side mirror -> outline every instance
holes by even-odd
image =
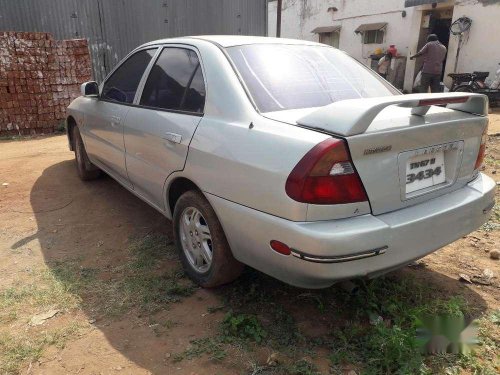
[[[99,89],[97,83],[94,81],[90,81],[82,84],[80,89],[81,93],[82,96],[91,97],[97,97],[99,94]]]

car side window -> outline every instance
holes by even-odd
[[[156,108],[170,110],[175,110],[198,113],[203,113],[205,98],[205,86],[202,72],[199,60],[195,52],[188,49],[173,47],[167,47],[162,51],[155,64],[152,68],[143,90],[140,105]]]
[[[125,103],[131,104],[133,101],[140,81],[146,69],[157,49],[153,47],[153,49],[142,50],[134,54],[118,67],[116,71],[111,76],[104,84],[101,96],[102,99]]]

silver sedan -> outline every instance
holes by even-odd
[[[99,86],[93,81],[82,84],[82,95],[68,106],[67,125],[70,149],[75,151],[78,174],[84,180],[96,179],[103,170],[126,188],[172,220],[176,244],[186,273],[203,287],[214,287],[234,280],[247,265],[293,285],[310,288],[328,287],[338,280],[360,277],[373,277],[408,264],[478,228],[487,220],[494,203],[495,182],[480,172],[485,150],[488,102],[485,96],[467,93],[403,95],[383,79],[341,51],[321,44],[295,40],[234,36],[209,36],[166,39],[144,44],[130,53]]]

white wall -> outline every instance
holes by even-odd
[[[283,0],[282,23],[282,37],[319,41],[318,35],[310,33],[315,27],[324,26],[341,25],[339,47],[364,63],[369,64],[368,56],[378,47],[385,49],[391,44],[395,44],[400,54],[407,56],[416,52],[423,11],[432,9],[431,5],[404,8],[404,0]],[[458,72],[489,71],[491,79],[499,67],[500,59],[500,1],[488,0],[449,0],[448,2],[438,4],[438,8],[455,5],[453,15],[453,21],[464,15],[470,17],[473,21],[471,29],[463,44],[459,58]],[[388,25],[383,45],[363,45],[360,36],[353,32],[361,24],[387,21]],[[458,41],[458,37],[451,35],[446,68],[446,75],[453,71]],[[268,3],[268,36],[276,36],[276,13],[277,1]],[[408,59],[405,77],[405,89],[411,90],[414,74],[415,62]],[[332,7],[336,7],[338,11],[327,11]],[[445,83],[449,85],[449,79],[445,75]],[[406,17],[402,17],[402,10],[406,11]]]
[[[468,34],[464,34],[464,39],[458,60],[457,72],[486,71],[490,72],[490,79],[494,78],[496,70],[500,68],[498,64],[500,61],[500,2],[493,3],[491,0],[463,0],[457,2],[454,9],[453,16],[453,21],[463,16],[466,16],[472,19],[472,25]],[[453,72],[459,37],[451,35],[450,38],[448,56],[446,67],[446,75]],[[444,82],[448,85],[451,81],[447,76]]]
[[[400,54],[406,55],[408,50],[408,32],[411,23],[413,8],[404,9],[404,0],[385,0],[381,1],[365,0],[284,0],[282,15],[282,37],[319,41],[318,35],[310,32],[315,28],[321,26],[341,25],[339,48],[347,52],[359,60],[369,64],[369,55],[378,47],[385,49],[391,44],[395,44]],[[355,34],[354,31],[360,24],[388,22],[383,44],[374,44],[362,45],[362,34]],[[268,32],[269,36],[276,36],[276,2],[270,2],[268,10]],[[337,7],[337,11],[327,11],[332,7]],[[407,12],[406,17],[402,17],[402,10]]]

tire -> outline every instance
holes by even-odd
[[[221,225],[213,209],[205,197],[198,191],[192,190],[183,194],[176,203],[173,218],[174,239],[185,272],[192,280],[201,286],[207,288],[215,287],[232,282],[242,273],[245,266],[234,258]]]
[[[85,181],[92,180],[98,178],[101,174],[101,170],[90,162],[83,143],[78,127],[74,126],[72,130],[76,162],[78,174],[81,180]]]
[[[455,92],[466,92],[470,93],[474,92],[473,88],[469,85],[459,85],[452,91]]]

